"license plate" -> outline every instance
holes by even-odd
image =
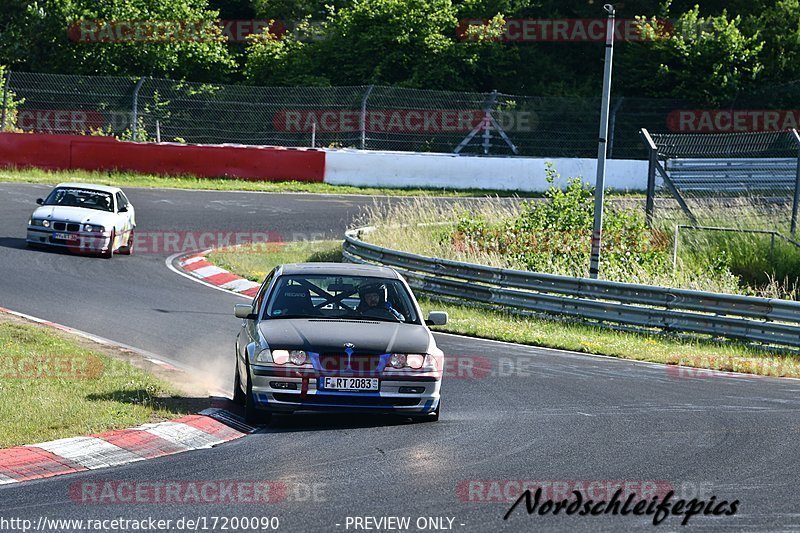
[[[323,380],[323,388],[331,390],[352,391],[379,391],[379,378],[373,378],[341,377],[325,377]]]
[[[77,235],[65,233],[54,233],[53,236],[54,239],[76,241],[79,239],[79,236]]]

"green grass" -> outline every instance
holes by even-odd
[[[772,376],[800,377],[800,366],[793,356],[785,356],[769,353],[737,343],[720,343],[617,331],[582,324],[566,323],[562,321],[523,317],[505,312],[432,301],[423,297],[418,300],[424,312],[439,310],[448,312],[450,318],[447,325],[433,330],[471,336],[629,359]],[[276,264],[315,261],[341,261],[341,241],[318,241],[313,243],[294,243],[281,248],[253,248],[248,245],[229,251],[208,255],[211,261],[231,271],[255,281],[260,281]]]
[[[0,448],[89,434],[172,418],[185,414],[175,390],[168,384],[125,362],[85,348],[63,334],[39,325],[24,323],[6,316],[0,316]]]
[[[188,176],[178,176],[170,177],[127,172],[89,171],[76,170],[64,171],[54,171],[32,168],[1,168],[0,173],[0,182],[18,182],[52,184],[68,181],[77,181],[123,187],[166,188],[231,191],[289,192],[376,196],[377,195],[402,196],[440,196],[469,197],[473,196],[538,197],[542,194],[512,191],[465,189],[466,190],[407,188],[378,188],[335,185],[297,181],[270,182],[227,179],[200,178]]]

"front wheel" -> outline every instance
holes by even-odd
[[[113,256],[114,250],[115,236],[115,232],[112,230],[109,242],[108,250],[101,253],[102,258],[111,259]]]
[[[134,230],[131,230],[129,234],[128,240],[126,244],[120,248],[119,253],[123,255],[130,255],[133,253],[134,239]]]
[[[267,425],[271,420],[271,413],[262,410],[257,408],[252,388],[251,381],[248,370],[246,378],[247,388],[246,386],[245,405],[245,423],[252,425]]]
[[[435,422],[439,420],[441,403],[441,400],[440,400],[435,410],[430,413],[425,414],[421,415],[416,415],[412,417],[413,421],[418,423],[425,422]]]
[[[232,400],[235,404],[239,405],[244,406],[246,401],[246,393],[242,389],[242,384],[239,370],[238,359],[235,364],[235,370],[233,396]]]

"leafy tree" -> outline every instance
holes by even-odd
[[[624,94],[637,94],[641,96],[679,98],[709,105],[721,105],[734,99],[739,91],[752,86],[763,67],[758,58],[763,45],[757,35],[747,35],[741,30],[742,21],[740,16],[731,18],[723,11],[722,15],[701,17],[696,5],[692,10],[682,14],[676,21],[673,29],[667,33],[655,19],[643,20],[643,31],[653,40],[632,44],[618,55],[615,65],[618,85]]]
[[[12,68],[39,72],[88,74],[165,76],[200,80],[222,80],[235,66],[220,30],[215,24],[201,24],[218,18],[218,12],[206,9],[206,0],[34,0],[27,2],[12,0],[12,15],[7,14],[0,20],[4,30],[0,38],[0,61],[6,61]],[[201,35],[199,39],[181,38],[152,42],[131,41],[123,42],[75,42],[74,38],[81,39],[80,25],[75,27],[72,41],[69,32],[70,26],[81,21],[188,21],[201,27]],[[86,23],[84,38],[91,41],[98,26]]]
[[[764,68],[761,78],[765,84],[775,82],[782,82],[796,80],[800,80],[800,0],[780,0],[771,5],[767,6],[755,16],[747,20],[752,34],[758,32],[764,43],[761,58]]]

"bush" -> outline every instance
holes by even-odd
[[[518,216],[494,223],[486,219],[485,215],[476,216],[467,212],[461,212],[451,238],[455,248],[477,253],[503,254],[508,267],[578,276],[586,276],[591,248],[591,229],[593,225],[593,202],[594,188],[582,182],[580,178],[569,178],[565,190],[553,185],[558,176],[552,166],[547,167],[547,180],[550,186],[545,195],[547,201],[525,201]],[[640,278],[642,273],[655,274],[665,272],[670,265],[669,238],[662,232],[648,230],[642,216],[631,210],[611,206],[605,209],[603,244],[603,269],[621,278]]]

